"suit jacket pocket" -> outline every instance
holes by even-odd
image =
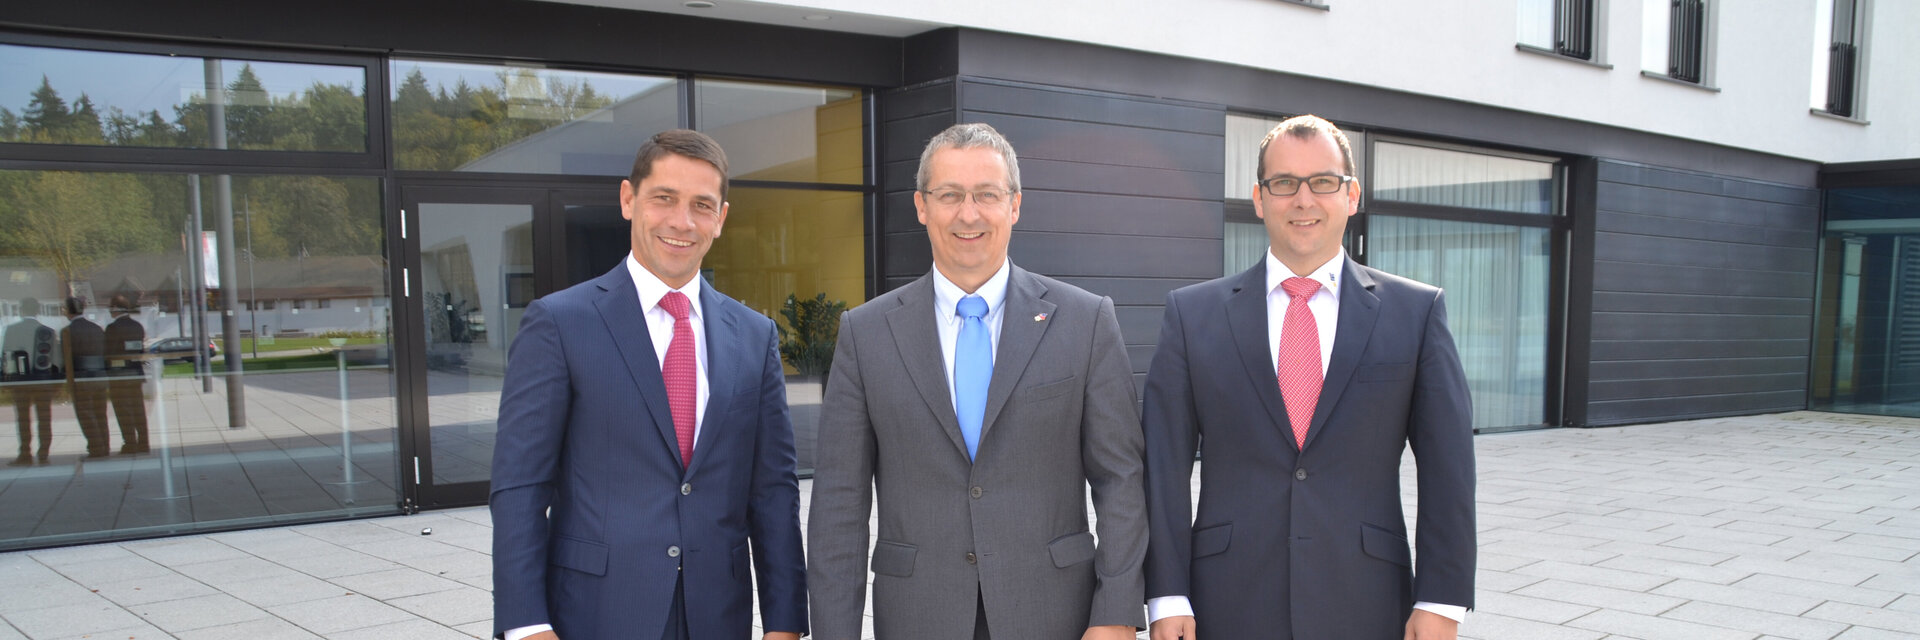
[[[1225,552],[1230,546],[1232,522],[1193,529],[1191,556],[1196,559]]]
[[[1065,568],[1090,561],[1094,558],[1096,549],[1093,535],[1089,532],[1082,531],[1057,538],[1048,543],[1047,547],[1056,568]]]
[[[1364,366],[1357,369],[1355,373],[1355,381],[1360,382],[1367,382],[1401,380],[1412,377],[1415,370],[1415,365],[1411,363],[1400,363],[1398,364],[1379,364]]]
[[[1073,388],[1073,384],[1079,376],[1070,376],[1062,379],[1034,385],[1021,390],[1019,395],[1022,400],[1032,401],[1050,398],[1064,394]]]
[[[871,571],[876,574],[903,578],[912,576],[918,549],[912,545],[882,540],[877,542],[872,554],[871,563]]]
[[[749,569],[750,563],[748,542],[743,542],[731,549],[730,556],[735,580],[746,581],[749,577]]]
[[[550,563],[556,566],[597,576],[605,576],[608,559],[608,547],[603,544],[565,536],[552,536],[550,544]]]
[[[1386,529],[1361,522],[1361,539],[1363,551],[1370,556],[1405,567],[1411,568],[1411,556],[1407,539]]]

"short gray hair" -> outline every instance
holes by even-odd
[[[962,123],[951,126],[933,137],[922,152],[916,176],[916,188],[924,192],[928,187],[931,158],[938,151],[944,149],[990,148],[1001,155],[1007,168],[1008,188],[1011,192],[1021,192],[1020,173],[1016,154],[1008,141],[995,128],[983,123]]]

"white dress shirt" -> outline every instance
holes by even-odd
[[[996,273],[971,294],[964,291],[937,270],[933,269],[934,299],[934,316],[944,359],[950,402],[956,397],[953,374],[957,336],[965,321],[957,312],[957,303],[967,295],[979,295],[988,306],[988,313],[981,319],[989,331],[991,352],[996,354],[1004,316],[1004,307],[1010,271],[1010,261],[1005,261]]]
[[[695,360],[697,364],[697,395],[695,417],[695,438],[697,442],[709,396],[709,389],[705,340],[700,298],[701,278],[695,277],[679,289],[671,288],[637,262],[630,252],[625,264],[634,283],[657,360],[664,368],[664,360],[672,340],[675,321],[671,313],[660,306],[661,301],[669,291],[679,291],[690,300],[689,318],[695,343]],[[522,640],[535,634],[553,629],[549,623],[512,629],[504,633],[504,640]]]
[[[1285,313],[1291,299],[1281,286],[1286,279],[1297,276],[1311,278],[1321,283],[1321,287],[1308,300],[1308,308],[1314,317],[1319,340],[1323,379],[1327,372],[1337,330],[1339,311],[1339,294],[1346,256],[1343,248],[1337,255],[1308,274],[1295,274],[1269,251],[1265,256],[1266,276],[1266,309],[1270,360],[1276,373],[1279,365],[1279,354]],[[1166,596],[1148,599],[1149,619],[1155,621],[1172,616],[1193,616],[1191,602],[1187,596]],[[1419,602],[1413,606],[1457,621],[1463,621],[1467,610],[1464,606]]]

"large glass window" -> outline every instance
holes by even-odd
[[[0,519],[0,549],[392,511],[398,496],[386,264],[379,179],[323,176],[199,176],[184,174],[0,170],[0,324],[5,324],[0,389],[12,403],[17,448],[0,471],[0,495],[9,516]],[[326,308],[268,307],[267,300],[327,300]]]
[[[864,108],[861,91],[852,88],[781,85],[722,80],[700,79],[693,82],[697,101],[696,128],[718,140],[727,153],[733,180],[859,184],[864,182]]]
[[[1827,410],[1920,417],[1920,185],[1831,189],[1826,193],[1826,222],[1821,244],[1819,296],[1815,329],[1811,408]]]
[[[1370,265],[1393,274],[1445,287],[1449,322],[1473,396],[1475,428],[1544,424],[1551,256],[1550,229],[1381,215],[1373,215],[1368,222]]]
[[[0,112],[0,142],[256,150],[361,152],[369,150],[365,67],[81,50],[0,44]]]
[[[1560,215],[1559,167],[1551,159],[1412,141],[1374,140],[1371,146],[1371,183],[1363,223],[1365,239],[1360,253],[1371,266],[1445,289],[1450,323],[1473,397],[1475,429],[1499,429],[1549,424],[1558,419],[1549,413],[1553,390],[1551,345],[1558,329],[1553,323],[1555,238],[1564,236],[1566,220]]]
[[[494,65],[397,59],[391,63],[395,169],[412,170],[624,176],[631,171],[634,152],[651,134],[681,126],[679,84],[671,77],[547,69],[531,66]]]

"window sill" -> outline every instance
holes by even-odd
[[[1666,75],[1651,71],[1642,70],[1641,75],[1647,78],[1675,84],[1694,88],[1715,93],[1722,91],[1719,88],[1699,83],[1679,79]]]
[[[1864,126],[1871,123],[1866,120],[1850,116],[1845,116],[1836,114],[1820,109],[1809,109],[1810,114],[1821,117],[1838,120]]]
[[[1563,55],[1555,51],[1524,44],[1516,44],[1516,49],[1522,52],[1585,65],[1607,70],[1611,70],[1614,65]]]
[[[1289,4],[1324,11],[1330,11],[1330,6],[1326,4],[1315,2],[1308,0],[1275,0],[1284,4]]]

